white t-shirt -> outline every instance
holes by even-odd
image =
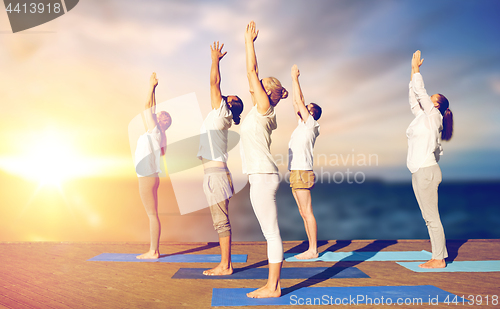
[[[138,139],[134,158],[136,170],[138,177],[145,177],[157,173],[161,172],[160,162],[161,152],[161,133],[157,125],[152,130],[148,131],[140,136]]]
[[[266,173],[278,173],[278,168],[270,152],[271,138],[271,132],[277,128],[276,115],[274,111],[274,107],[271,105],[264,115],[262,115],[258,112],[256,104],[251,110],[242,122],[240,130],[240,151],[242,159],[242,163],[243,173],[247,174]]]
[[[319,135],[320,127],[317,121],[316,121],[310,114],[305,122],[299,119],[297,128],[293,132],[289,143],[288,156],[288,170],[313,170],[313,150],[316,138]]]
[[[408,139],[408,145],[407,166],[411,173],[415,173],[419,168],[431,166],[438,163],[440,157],[443,153],[441,143],[442,120],[443,118],[439,110],[434,107],[434,105],[424,87],[424,83],[420,73],[415,73],[409,85],[409,100],[412,112],[416,117],[410,124],[406,132]]]
[[[227,150],[228,136],[228,130],[232,124],[232,112],[228,107],[226,101],[222,99],[219,109],[214,109],[210,111],[203,123],[200,130],[200,139],[199,150],[197,156],[200,160],[203,158],[208,160],[215,161],[227,162],[228,156]]]

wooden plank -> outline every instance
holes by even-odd
[[[64,304],[67,302],[68,298],[56,292],[41,286],[30,284],[18,278],[3,274],[2,277],[2,283],[5,288],[9,289],[18,293],[29,297],[33,299],[38,299],[42,302],[51,304],[54,308],[73,308],[68,304]]]
[[[13,308],[30,308],[34,309],[41,308],[51,308],[46,306],[42,305],[38,307],[33,304],[33,300],[24,296],[14,292],[11,290],[4,287],[0,287],[0,303],[6,306]]]
[[[67,282],[62,281],[60,282],[51,282],[46,279],[48,278],[41,278],[38,273],[27,273],[18,268],[14,268],[11,274],[6,274],[5,271],[9,266],[5,264],[4,272],[1,276],[7,282],[23,286],[28,289],[44,295],[50,295],[50,299],[58,298],[60,303],[65,302],[71,303],[78,302],[83,306],[89,299],[88,295],[81,295],[81,293],[76,293],[66,288]],[[97,302],[98,298],[93,299]]]
[[[181,308],[210,308],[212,288],[258,288],[264,285],[266,280],[212,280],[175,280],[170,277],[181,267],[214,267],[214,263],[199,263],[195,265],[186,263],[146,263],[88,262],[87,259],[104,252],[139,253],[147,249],[147,244],[133,243],[20,243],[0,243],[0,305],[9,308],[39,308],[41,304],[48,308]],[[315,267],[356,266],[372,278],[313,280],[281,280],[282,287],[327,286],[361,286],[414,285],[431,284],[452,293],[463,295],[499,295],[500,273],[414,273],[392,262],[360,262],[345,263],[319,262],[312,263],[302,262],[284,263],[284,267]],[[337,241],[321,242],[320,250],[349,251],[357,250],[368,251],[411,251],[430,250],[430,242],[426,240],[355,240]],[[454,254],[456,260],[500,259],[500,241],[496,240],[449,241],[448,248],[450,255]],[[233,254],[248,254],[248,263],[236,264],[233,267],[267,267],[267,247],[265,242],[235,242],[232,248]],[[161,243],[162,253],[219,254],[219,249],[216,243]],[[284,242],[284,249],[299,253],[307,245],[300,241]],[[425,304],[418,308],[436,308]],[[293,306],[292,308],[310,308],[310,306]]]

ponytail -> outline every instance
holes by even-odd
[[[161,150],[161,156],[165,156],[167,146],[166,135],[164,131],[162,131],[161,134],[160,148]]]
[[[241,115],[244,106],[242,100],[237,96],[233,96],[237,98],[237,100],[232,99],[230,108],[233,118],[233,122],[237,125],[240,123],[241,119]]]
[[[443,117],[443,129],[441,133],[441,139],[445,141],[449,141],[452,137],[453,131],[453,114],[449,108],[449,102],[447,98],[443,95],[438,93],[438,97],[437,102],[439,104],[439,108],[438,108],[441,113]]]
[[[441,133],[441,139],[447,141],[451,139],[453,132],[453,114],[449,108],[444,112],[443,119],[443,129]]]
[[[281,99],[285,99],[287,98],[289,93],[288,92],[284,87],[282,87],[281,92],[282,92]]]

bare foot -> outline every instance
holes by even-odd
[[[436,259],[432,259],[420,265],[419,266],[419,267],[424,268],[445,268],[446,266],[444,259],[439,259],[441,260]]]
[[[220,264],[216,267],[208,270],[203,271],[203,274],[209,276],[210,276],[231,275],[233,272],[233,268],[231,264],[229,267],[229,268],[225,265]]]
[[[141,255],[135,257],[138,259],[157,259],[161,256],[160,255],[159,251],[155,250],[151,250]]]
[[[281,291],[280,284],[278,283],[276,288],[268,287],[267,283],[265,286],[258,289],[249,293],[247,293],[247,297],[252,298],[276,298],[281,296]]]
[[[308,250],[300,254],[293,256],[297,259],[303,260],[312,259],[318,258],[319,255],[317,251],[316,252],[314,251]]]

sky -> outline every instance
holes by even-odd
[[[273,1],[180,1],[84,0],[68,13],[50,22],[22,32],[12,33],[6,11],[0,11],[0,140],[0,169],[3,183],[29,180],[33,184],[30,190],[12,189],[29,198],[34,190],[40,190],[52,184],[56,187],[71,179],[91,178],[129,180],[135,179],[128,125],[144,109],[150,73],[156,72],[158,77],[157,100],[163,102],[191,93],[196,95],[202,117],[210,111],[209,92],[210,44],[220,40],[228,53],[221,61],[222,93],[239,95],[245,104],[243,119],[251,108],[245,69],[244,30],[248,22],[254,20],[260,33],[255,43],[260,77],[273,76],[279,79],[285,88],[291,90],[290,68],[296,63],[301,71],[300,80],[306,102],[314,102],[322,106],[321,131],[315,146],[315,171],[361,171],[366,177],[391,181],[409,181],[410,175],[406,167],[407,141],[405,131],[413,117],[408,104],[408,86],[412,53],[419,48],[424,59],[421,71],[429,94],[438,92],[447,96],[454,115],[454,135],[451,141],[443,143],[444,153],[439,163],[446,181],[498,180],[500,175],[500,104],[500,18],[500,2],[484,0],[472,1],[317,0],[313,2],[301,0]],[[273,132],[272,152],[278,162],[280,172],[286,172],[286,157],[289,138],[296,124],[290,97],[276,106],[278,129]],[[185,124],[196,118],[199,111],[187,112],[172,121]],[[235,173],[240,161],[237,151],[229,157]],[[371,157],[376,159],[370,162],[360,160]],[[200,126],[193,120],[194,131]]]

